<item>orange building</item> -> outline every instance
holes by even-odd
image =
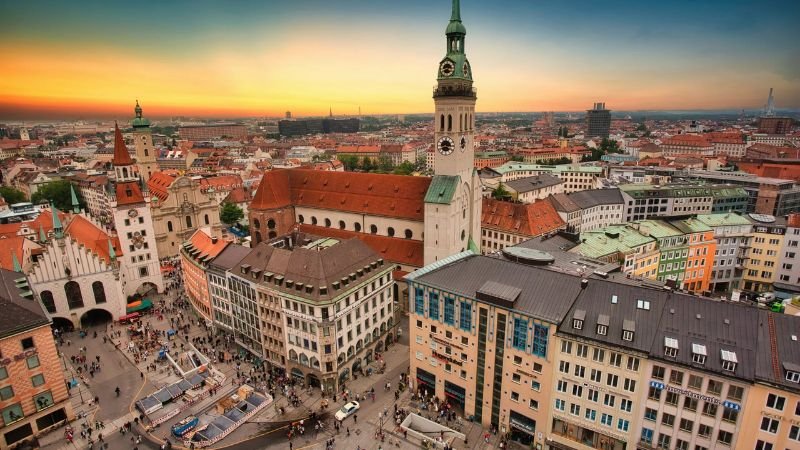
[[[16,280],[26,280],[20,273],[0,269],[0,310],[4,311],[0,316],[0,413],[2,417],[0,448],[10,448],[65,422],[74,418],[71,404],[60,359],[55,344],[49,320],[39,303],[32,299],[32,294],[26,282]]]
[[[695,292],[701,293],[709,290],[710,286],[712,269],[714,265],[714,259],[716,248],[716,242],[713,229],[704,223],[694,219],[690,218],[682,220],[673,221],[669,223],[684,233],[688,244],[688,250],[686,268],[684,273],[683,284],[685,288]]]
[[[184,285],[194,309],[205,319],[210,322],[212,318],[212,311],[208,285],[205,271],[208,263],[226,248],[229,242],[209,235],[206,229],[200,228],[181,247],[180,252],[181,264],[184,276]]]

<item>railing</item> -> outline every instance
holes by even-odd
[[[448,97],[452,96],[457,97],[464,97],[477,98],[477,89],[472,87],[468,85],[457,85],[453,86],[435,86],[433,89],[433,98],[442,97]]]

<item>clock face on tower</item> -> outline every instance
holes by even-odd
[[[448,77],[452,75],[455,71],[455,67],[452,61],[448,60],[445,60],[441,65],[440,70],[442,74],[446,77]]]
[[[128,211],[128,216],[131,218],[136,218],[138,215],[138,211],[134,209],[132,209]]]
[[[455,144],[453,140],[449,137],[445,136],[445,137],[440,138],[437,144],[437,148],[439,152],[443,155],[448,155],[453,152],[455,148]]]
[[[462,152],[465,151],[467,145],[467,141],[465,137],[463,135],[460,140],[460,148]]]

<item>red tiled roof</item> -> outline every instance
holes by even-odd
[[[109,236],[106,232],[84,217],[80,215],[76,215],[72,220],[65,230],[65,233],[80,244],[84,245],[86,248],[96,254],[107,263],[110,263],[110,259],[108,242]],[[118,237],[113,237],[111,241],[115,249],[116,257],[120,257],[123,254]]]
[[[315,171],[307,169],[273,170],[265,174],[250,206],[251,210],[278,208],[293,205],[407,219],[422,221],[424,216],[424,198],[432,178],[397,175],[325,171]]]
[[[168,189],[175,180],[176,178],[168,173],[159,171],[152,173],[150,178],[147,182],[148,188],[152,195],[156,196],[161,202],[165,201],[168,196]]]
[[[189,241],[200,253],[196,255],[197,259],[203,256],[207,256],[210,258],[216,257],[229,243],[229,242],[219,238],[213,238],[201,229],[197,229],[190,238]]]
[[[115,166],[119,166],[132,165],[133,161],[131,158],[121,132],[119,129],[117,124],[115,122],[115,132],[114,155],[112,159],[112,164]]]
[[[127,205],[140,203],[144,203],[144,197],[139,186],[138,182],[132,181],[130,182],[117,183],[116,188],[116,193],[117,205]]]
[[[481,227],[498,230],[514,234],[533,237],[539,236],[559,229],[566,225],[551,203],[547,201],[542,201],[529,204],[511,203],[488,198],[483,198]]]
[[[787,223],[789,227],[794,228],[800,228],[800,213],[793,213],[788,215]]]
[[[341,239],[358,238],[366,244],[386,260],[395,263],[407,265],[415,267],[422,267],[424,264],[424,243],[420,241],[382,236],[332,228],[303,224],[299,224],[300,231],[311,234],[326,237],[331,237]]]
[[[242,203],[246,202],[250,200],[250,196],[248,191],[241,187],[237,187],[230,191],[230,192],[224,200],[223,203]]]
[[[15,237],[19,232],[23,224],[18,222],[16,223],[0,224],[0,237]]]
[[[12,237],[6,237],[0,238],[0,247],[7,250],[0,251],[0,268],[12,271],[14,270],[12,253],[16,254],[17,260],[20,265],[24,265],[25,263],[23,256],[23,246],[26,238],[22,236],[14,236]]]

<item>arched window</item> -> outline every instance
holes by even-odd
[[[144,151],[144,156],[147,156],[145,157],[149,156],[149,152],[148,149],[145,148]]]
[[[269,239],[273,239],[273,238],[277,237],[277,235],[276,231],[272,230],[270,232],[269,230],[268,237]]]
[[[101,281],[95,281],[92,285],[93,295],[94,293],[95,304],[102,304],[107,302],[103,284]]]
[[[408,239],[412,239],[413,235],[413,233],[410,229],[406,229],[405,232],[405,238]]]
[[[64,289],[68,304],[69,310],[80,308],[84,306],[80,285],[74,281],[70,281],[65,284]]]
[[[389,237],[393,237],[395,235],[395,231],[393,227],[388,227],[387,229],[387,233]]]
[[[260,221],[258,219],[254,219],[253,223],[253,227],[256,229],[259,229],[260,227]]]
[[[209,217],[206,213],[204,216],[204,223],[205,225],[209,225]]]
[[[346,225],[344,221],[342,220],[340,220],[339,223],[339,228],[343,230],[346,228]]]
[[[452,115],[447,114],[449,115],[447,117],[448,121],[448,125],[447,129],[448,131],[452,131],[452,123],[453,125]]]
[[[275,229],[276,223],[274,219],[270,218],[267,223],[267,228],[271,230]]]
[[[262,235],[260,231],[256,231],[255,234],[256,243],[258,243],[262,241]]]
[[[377,226],[373,224],[373,225],[370,226],[370,230],[371,234],[377,234],[378,230]]]
[[[465,240],[466,234],[465,235],[465,230],[462,230],[461,235],[461,239],[462,241]]]
[[[298,220],[299,223],[303,224],[305,219],[303,215],[299,215]]]
[[[317,225],[318,222],[316,217],[314,216],[312,216],[312,225]]]
[[[361,232],[361,224],[357,222],[354,223],[354,228],[356,232]]]
[[[186,224],[187,228],[192,228],[192,221],[191,216],[186,216]]]
[[[168,221],[167,224],[168,231],[171,232],[173,231],[173,226],[171,221]]]
[[[326,218],[325,221],[325,227],[330,227],[331,225],[331,220],[328,218]]]
[[[445,118],[444,114],[441,114],[440,117],[440,131],[444,131],[445,129]]]
[[[40,297],[43,304],[48,313],[52,314],[56,313],[56,308],[52,292],[48,290],[41,292]]]

